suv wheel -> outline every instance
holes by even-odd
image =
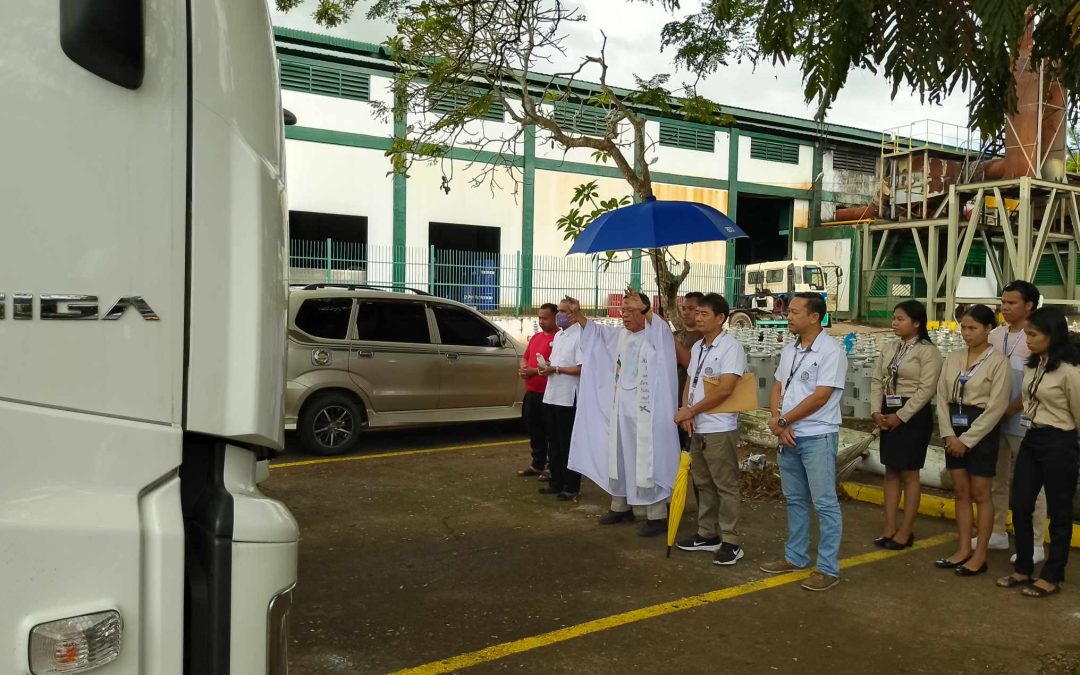
[[[361,430],[363,426],[363,409],[356,399],[346,394],[337,392],[329,392],[322,394],[318,394],[305,406],[298,425],[303,447],[307,452],[320,455],[335,455],[350,452],[357,447]]]

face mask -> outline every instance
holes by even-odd
[[[557,327],[561,329],[565,329],[569,327],[573,323],[570,316],[564,313],[560,312],[556,314],[555,321]]]

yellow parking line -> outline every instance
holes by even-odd
[[[633,623],[683,611],[800,581],[809,576],[810,571],[800,571],[765,578],[730,587],[654,605],[594,620],[542,634],[496,645],[415,667],[397,671],[391,675],[432,675],[457,671],[517,654]],[[898,552],[883,550],[859,555],[841,561],[841,568],[846,569],[903,555],[914,550],[925,549],[955,540],[955,534],[947,533],[916,542],[911,549]]]
[[[393,457],[439,453],[444,452],[486,448],[510,445],[518,445],[528,443],[528,439],[518,439],[496,442],[484,443],[411,450],[389,452],[341,457],[335,457],[292,462],[274,463],[269,464],[271,469],[278,469],[331,463],[359,461]]]

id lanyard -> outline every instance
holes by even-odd
[[[900,364],[910,349],[914,346],[915,342],[905,342],[897,346],[897,350],[889,365],[888,370],[890,374],[889,387],[889,392],[895,394],[898,385],[899,375],[899,368]]]
[[[972,378],[976,372],[987,359],[992,349],[987,349],[985,354],[976,364],[966,371],[961,370],[961,372],[954,383],[955,400],[960,409],[961,414],[963,411],[963,396],[964,390],[967,384]]]
[[[1011,334],[1007,329],[1004,339],[1003,350],[1004,355],[1007,359],[1011,359],[1011,357],[1018,347],[1023,336],[1019,337],[1013,347],[1012,351],[1009,351],[1009,338]]]
[[[693,378],[688,398],[688,405],[693,405],[696,389],[704,363],[707,358],[710,351],[717,344],[713,343],[707,347],[703,347],[699,354],[696,371]],[[701,343],[705,343],[703,339]]]
[[[811,348],[807,348],[802,354],[798,361],[795,361],[794,354],[792,358],[792,367],[783,388],[782,392],[781,403],[786,399],[786,395],[790,385],[799,369],[811,351]],[[796,351],[798,351],[798,347],[796,345]]]
[[[1036,396],[1037,392],[1046,373],[1046,361],[1041,359],[1032,380],[1027,389],[1028,401],[1025,406],[1024,415],[1027,419],[1029,424],[1033,421],[1036,413],[1041,403]]]

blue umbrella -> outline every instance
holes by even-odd
[[[747,236],[730,218],[715,208],[701,203],[678,201],[659,201],[650,195],[645,202],[627,206],[604,213],[591,223],[575,241],[568,253],[590,253],[619,250],[657,248],[681,244],[732,239]]]

